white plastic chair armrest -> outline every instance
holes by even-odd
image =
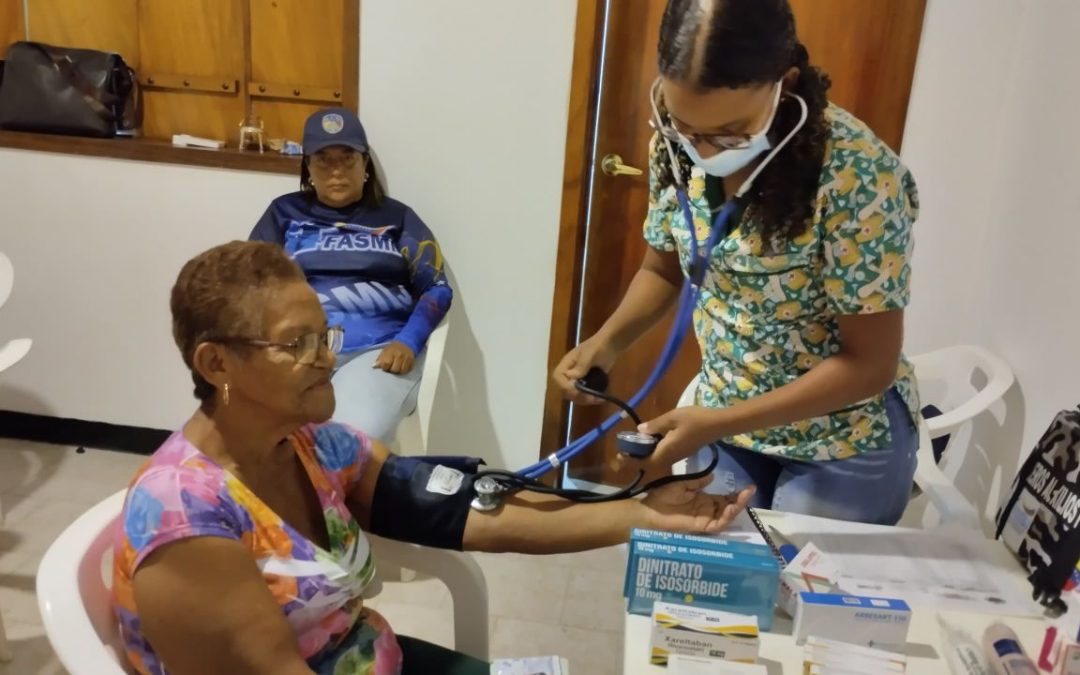
[[[93,620],[83,605],[80,575],[101,575],[101,556],[84,557],[94,544],[104,524],[112,521],[121,511],[126,491],[120,491],[93,507],[68,526],[53,545],[46,551],[38,568],[36,586],[39,608],[49,641],[61,663],[69,672],[102,675],[125,675],[127,671],[115,659],[107,646],[102,644]],[[79,560],[78,573],[74,573],[73,560]],[[109,621],[115,621],[110,611]]]
[[[695,376],[686,387],[678,400],[676,407],[689,407],[695,405],[696,401],[696,394],[698,387],[698,378]],[[688,460],[684,459],[675,463],[672,468],[673,475],[683,475],[687,473],[688,465]]]
[[[415,414],[420,428],[421,441],[427,453],[430,430],[430,421],[445,352],[448,330],[448,322],[445,317],[431,334],[425,347],[426,354],[423,374],[417,399]]]
[[[697,376],[695,376],[690,382],[679,397],[676,407],[689,407],[695,405],[696,401],[696,394],[699,383]]]
[[[981,347],[968,345],[961,348],[974,355],[980,368],[986,372],[989,380],[983,388],[968,401],[938,416],[925,420],[931,439],[954,433],[964,424],[986,410],[1004,395],[1012,385],[1015,379],[1011,368],[999,358]],[[918,365],[916,365],[916,374],[918,374]]]
[[[11,651],[7,637],[5,628],[3,624],[2,617],[0,617],[0,663],[6,663],[13,660],[13,654]]]
[[[28,338],[20,338],[12,340],[0,348],[0,372],[4,371],[22,359],[30,351],[32,344],[32,339]]]
[[[927,497],[939,515],[941,527],[968,527],[981,531],[981,520],[976,510],[941,470],[934,460],[931,442],[926,423],[920,425],[920,443],[917,455],[917,466],[915,474],[915,482]]]
[[[378,559],[440,579],[448,587],[453,601],[455,650],[484,661],[489,661],[489,616],[487,586],[482,570],[470,554],[461,552],[429,548],[379,537],[368,534]]]

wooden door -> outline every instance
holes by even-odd
[[[647,171],[649,89],[657,74],[656,51],[660,19],[667,0],[580,0],[568,139],[558,265],[549,356],[549,371],[576,342],[593,334],[613,312],[637,270],[645,250],[642,228],[648,201],[648,176],[605,175],[600,166],[606,156],[619,155],[625,164]],[[791,0],[799,33],[814,63],[831,75],[834,84],[829,97],[868,123],[892,147],[899,150],[926,0]],[[541,456],[546,456],[614,412],[610,406],[568,408],[553,386],[546,400]],[[638,389],[654,366],[670,326],[670,317],[620,357],[611,375],[609,391],[625,399]],[[683,345],[677,363],[637,410],[644,418],[651,418],[672,408],[700,365],[700,354],[693,336]],[[601,483],[625,481],[611,470],[609,460],[615,453],[612,434],[570,464],[570,477]]]

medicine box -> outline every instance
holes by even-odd
[[[810,636],[804,646],[804,675],[815,675],[819,673],[844,672],[853,672],[861,674],[872,673],[876,675],[901,675],[906,672],[906,656],[885,650],[876,649]]]
[[[765,665],[726,661],[711,658],[682,656],[677,654],[672,654],[669,660],[667,668],[670,675],[768,675],[768,670]]]
[[[652,614],[654,601],[701,607],[756,617],[758,625],[765,630],[771,628],[779,580],[779,565],[767,546],[712,538],[636,529],[632,532],[624,590],[630,613],[648,616]]]
[[[795,614],[798,594],[802,592],[831,593],[843,592],[838,588],[839,570],[826,555],[812,543],[807,543],[791,561],[781,570],[779,590],[778,604],[783,611],[793,618]]]
[[[904,653],[911,616],[911,609],[904,600],[835,594],[802,592],[798,595],[793,632],[797,644],[803,644],[811,636],[900,653]]]
[[[650,662],[654,665],[667,665],[671,655],[708,658],[748,663],[756,662],[759,648],[758,627],[755,617],[671,603],[657,602],[653,605],[650,653]]]

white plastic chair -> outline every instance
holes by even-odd
[[[32,340],[28,338],[19,338],[8,342],[0,348],[0,372],[4,371],[26,356],[32,345]],[[6,255],[0,252],[0,308],[5,304],[13,289],[14,277],[13,265]]]
[[[973,346],[953,346],[912,358],[923,405],[933,404],[943,411],[942,415],[920,422],[918,464],[914,480],[923,494],[912,501],[901,525],[934,525],[934,515],[938,526],[970,528],[981,531],[982,521],[978,511],[956,487],[951,476],[962,466],[968,443],[971,421],[1001,399],[1014,382],[1012,370],[1002,360],[981,347]],[[695,377],[680,396],[677,407],[693,406],[699,381]],[[932,441],[947,435],[951,436],[940,466],[934,461]],[[686,473],[685,460],[674,465],[674,473]],[[980,373],[982,384],[976,386],[975,379]],[[921,522],[911,522],[917,514]]]
[[[425,348],[425,359],[417,399],[416,409],[401,421],[398,427],[393,445],[394,450],[409,455],[428,455],[428,443],[430,431],[431,416],[444,355],[448,330],[448,320],[444,319],[431,335]]]
[[[977,508],[957,489],[953,478],[964,464],[964,458],[970,445],[973,420],[1003,398],[1015,380],[1011,367],[984,348],[958,344],[912,358],[923,406],[933,404],[944,413],[920,423],[920,441],[915,482],[924,494],[912,500],[908,510],[917,515],[924,495],[934,509],[925,509],[918,524],[932,526],[936,511],[937,526],[982,529],[982,517]],[[934,459],[932,441],[947,435],[951,437],[942,454],[940,466]],[[911,524],[911,516],[906,513],[902,524]]]
[[[676,406],[677,408],[694,406],[696,403],[696,394],[699,384],[699,380],[696,375],[690,382],[679,397]],[[677,462],[673,465],[672,474],[681,475],[686,473],[688,460],[684,459]]]
[[[0,347],[0,372],[2,372],[22,359],[30,350],[33,341],[28,337],[12,340]],[[14,277],[13,265],[8,257],[0,251],[0,308],[5,304],[13,289]],[[2,619],[0,617],[0,662],[6,662],[11,660],[12,656]],[[0,507],[0,523],[4,522],[2,507]]]
[[[120,675],[134,672],[127,664],[111,599],[114,532],[123,507],[126,491],[120,491],[91,508],[65,529],[47,550],[38,569],[37,592],[40,611],[48,638],[62,664],[70,675]],[[489,657],[489,621],[486,584],[481,569],[470,555],[457,552],[432,549],[371,536],[373,549],[377,560],[388,560],[429,574],[442,580],[449,588],[453,599],[455,650],[486,661]]]

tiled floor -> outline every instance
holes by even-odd
[[[37,563],[53,539],[82,512],[101,499],[124,487],[144,458],[127,454],[94,450],[78,453],[71,448],[0,439],[0,577],[0,608],[16,660],[0,666],[0,675],[51,675],[64,673],[44,636],[34,592]],[[492,657],[559,654],[569,659],[574,674],[611,675],[621,671],[621,584],[626,554],[615,548],[580,554],[540,557],[482,554],[476,556],[487,578],[492,617]],[[388,618],[396,631],[452,647],[452,613],[449,593],[437,579],[419,579],[406,583],[387,583],[378,597],[369,603]]]

